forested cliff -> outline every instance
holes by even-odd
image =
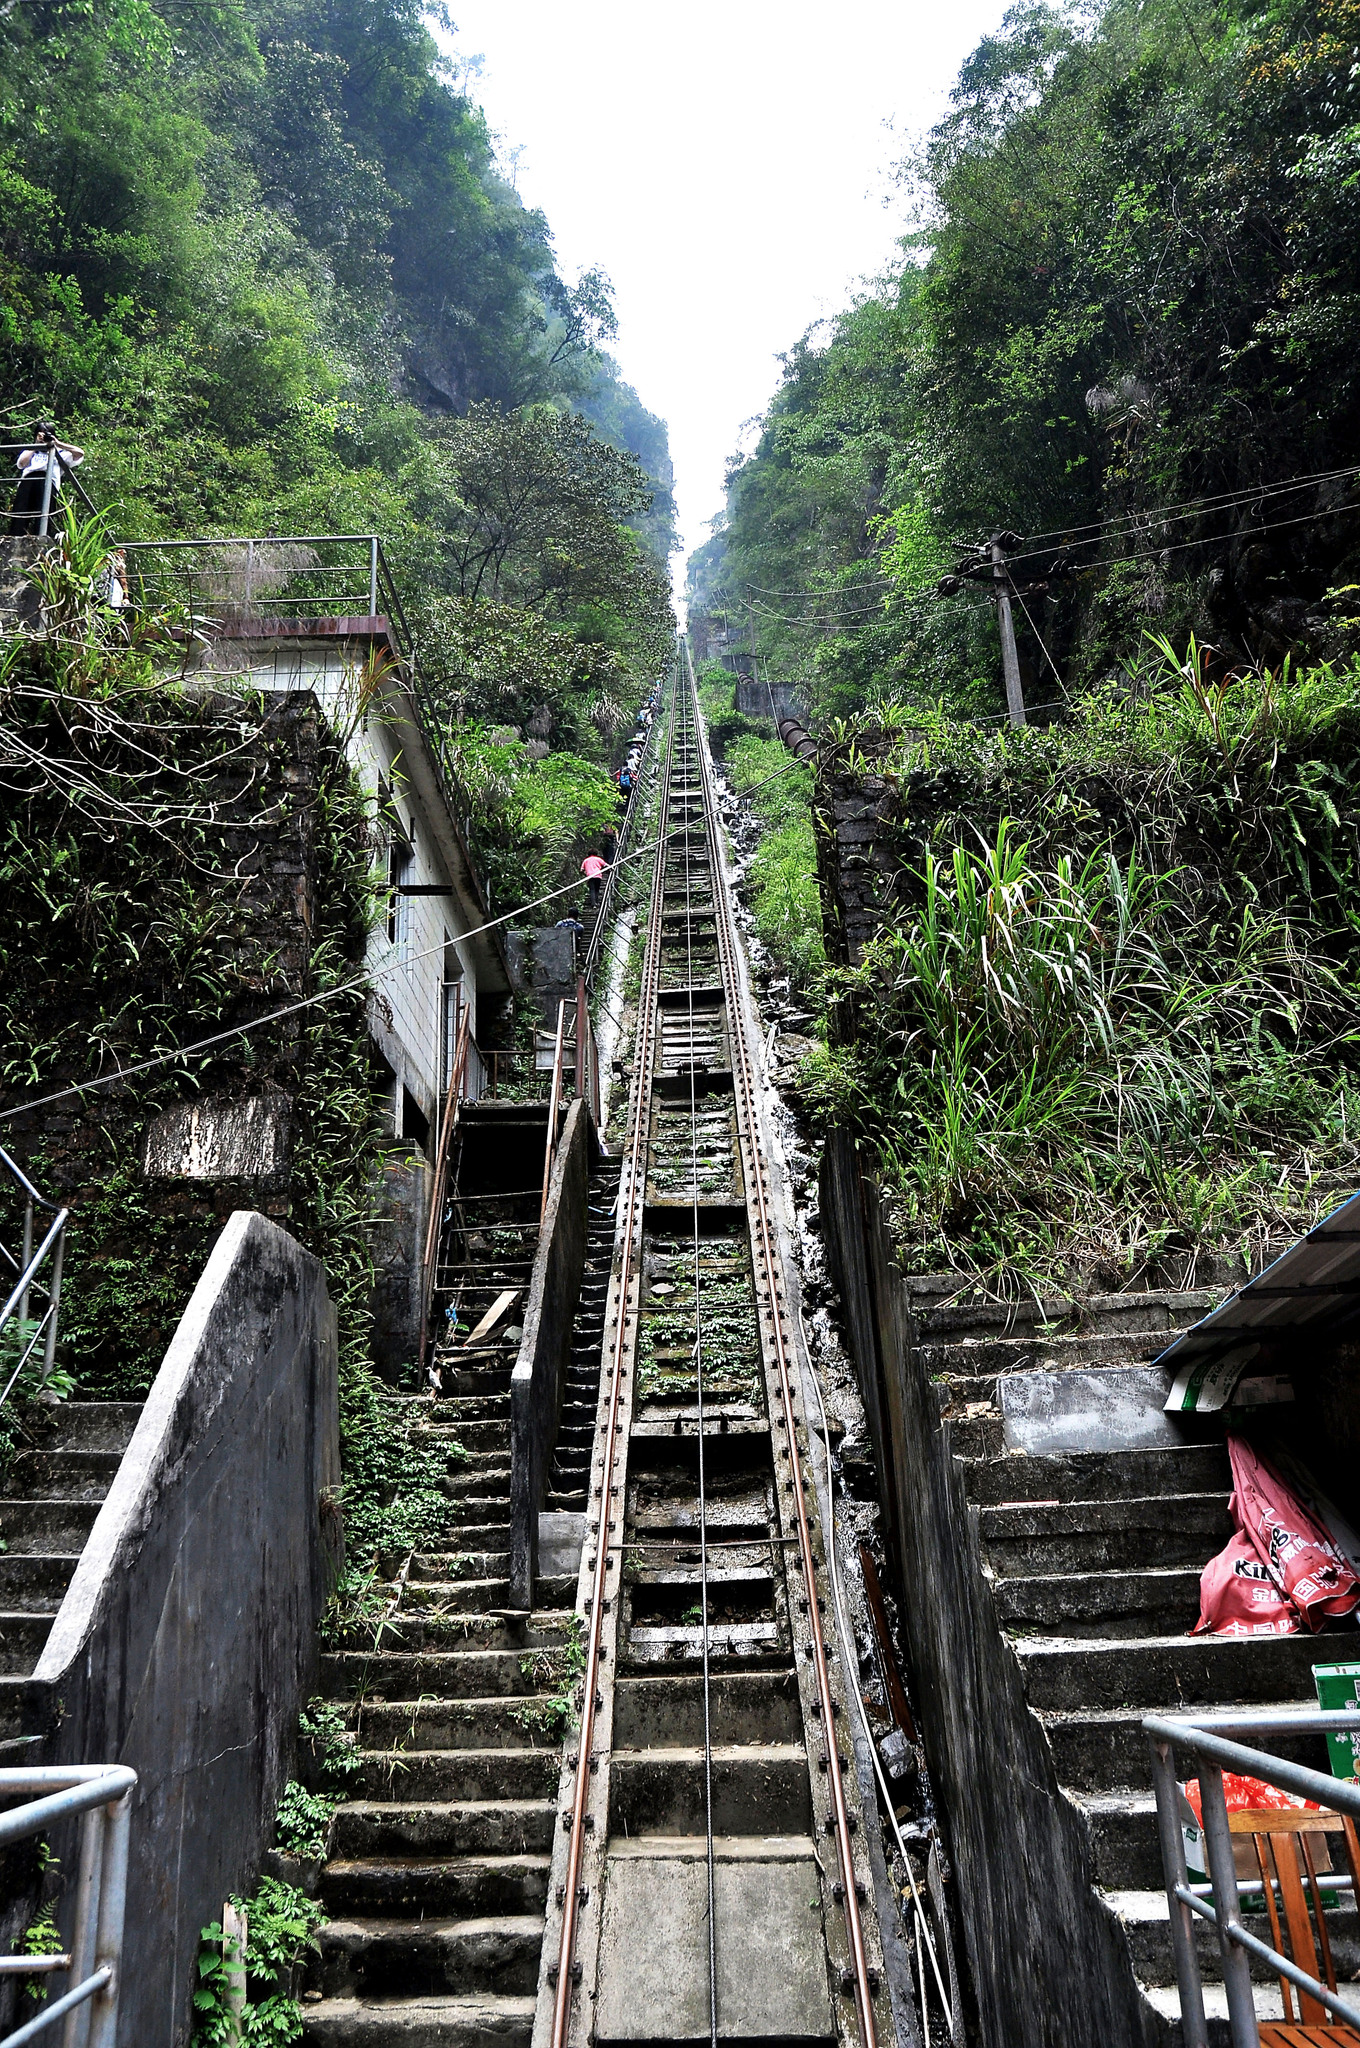
[[[1339,0],[1113,0],[1103,8],[1020,4],[962,67],[949,112],[902,172],[917,224],[890,273],[793,347],[754,452],[732,466],[726,520],[691,564],[691,606],[753,623],[776,673],[802,674],[826,709],[848,710],[883,693],[947,698],[957,709],[1000,709],[999,665],[990,610],[978,589],[935,595],[959,548],[1000,529],[1031,538],[1016,579],[1030,587],[1018,628],[1029,690],[1047,699],[1115,672],[1158,630],[1181,643],[1192,628],[1240,661],[1348,649],[1360,528],[1354,479],[1342,475],[1273,496],[1261,487],[1352,467],[1360,458],[1354,327],[1360,303],[1360,6]],[[1231,497],[1207,511],[1186,502]]]
[[[80,478],[118,538],[379,531],[416,630],[423,679],[447,724],[482,862],[512,899],[530,893],[608,806],[612,738],[668,654],[673,624],[663,560],[674,541],[667,429],[620,379],[606,349],[614,328],[609,281],[598,269],[565,280],[543,215],[524,206],[499,169],[484,117],[468,93],[444,13],[397,0],[18,0],[0,14],[0,391],[10,439],[43,414],[88,450]],[[529,722],[559,758],[549,770],[527,740]]]

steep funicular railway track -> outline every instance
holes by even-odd
[[[831,1604],[823,1530],[812,1484],[802,1380],[762,1139],[753,1034],[720,845],[713,784],[690,686],[674,687],[659,789],[658,841],[642,960],[628,1130],[624,1149],[578,1600],[584,1619],[585,1662],[580,1733],[569,1738],[561,1778],[533,2048],[583,2043],[733,2040],[874,2042],[893,2037]]]

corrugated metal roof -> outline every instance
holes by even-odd
[[[1224,1352],[1247,1333],[1259,1339],[1310,1329],[1320,1334],[1360,1315],[1360,1197],[1358,1193],[1328,1215],[1297,1243],[1211,1313],[1176,1339],[1154,1362],[1178,1370],[1188,1363]]]

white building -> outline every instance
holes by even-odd
[[[390,892],[386,919],[371,935],[368,958],[376,976],[367,1011],[374,1045],[390,1076],[393,1133],[433,1155],[463,1012],[468,1014],[471,1041],[462,1095],[476,1100],[486,1083],[477,1043],[491,1007],[510,992],[510,981],[500,929],[486,930],[490,914],[416,698],[404,619],[374,535],[302,539],[160,543],[128,547],[129,582],[163,603],[180,600],[196,620],[198,672],[247,679],[259,689],[313,693],[343,740],[361,784],[374,798],[383,841],[378,858]]]

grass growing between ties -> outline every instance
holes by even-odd
[[[858,967],[830,977],[852,1020],[849,1042],[816,1050],[804,1067],[805,1094],[826,1122],[849,1122],[874,1149],[893,1194],[903,1253],[916,1271],[957,1263],[991,1274],[1006,1266],[1035,1285],[1128,1274],[1208,1248],[1258,1250],[1269,1236],[1304,1226],[1354,1186],[1360,1071],[1356,1025],[1357,867],[1360,863],[1360,665],[1237,675],[1213,682],[1194,644],[1183,664],[1165,647],[1139,686],[1086,698],[1063,728],[995,734],[913,714],[915,730],[843,726],[827,748],[831,773],[879,773],[898,798],[881,843],[897,871],[893,906]]]

